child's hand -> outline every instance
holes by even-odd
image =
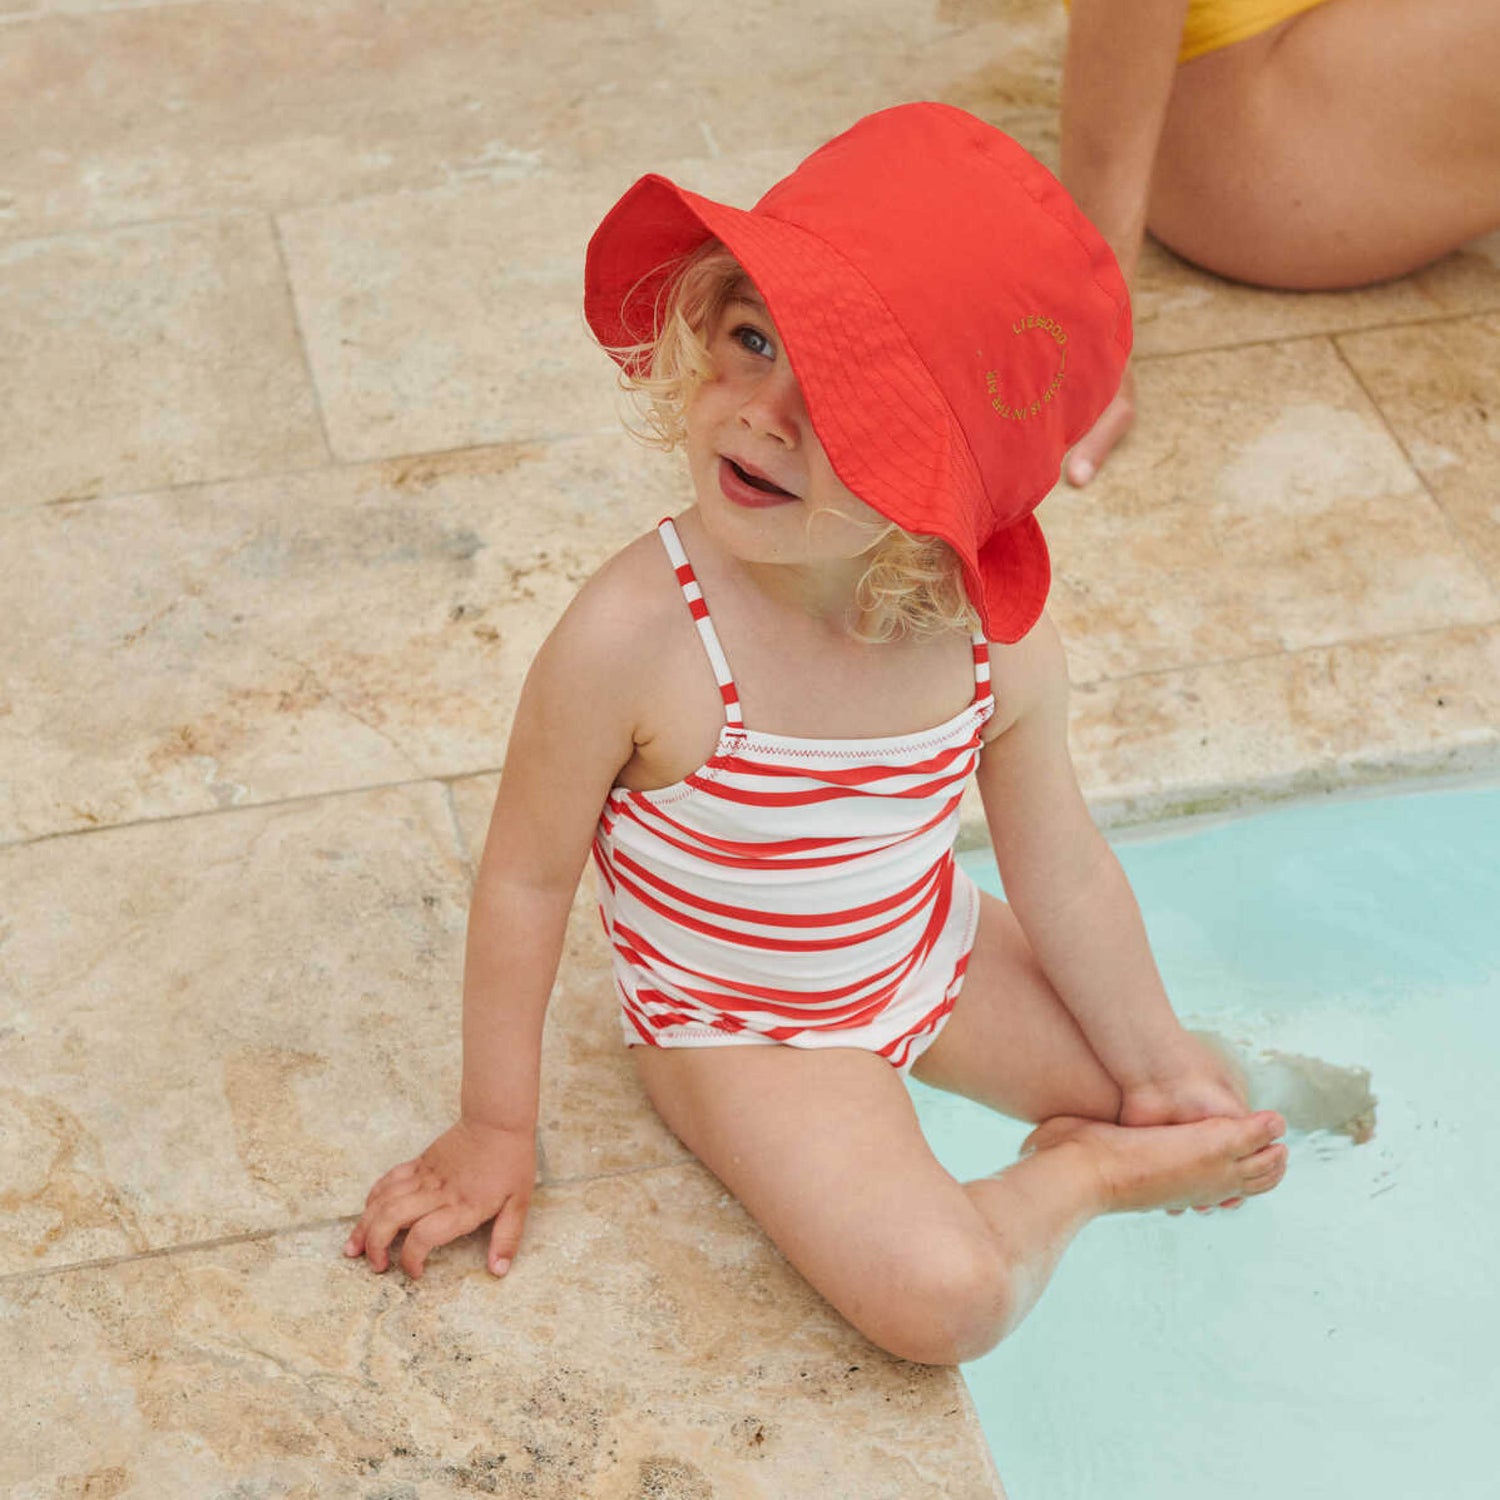
[[[487,1261],[492,1274],[503,1275],[508,1270],[519,1243],[535,1177],[535,1130],[504,1130],[461,1121],[437,1139],[418,1158],[396,1166],[379,1179],[369,1193],[363,1213],[343,1250],[351,1258],[365,1255],[376,1272],[387,1270],[389,1245],[400,1230],[408,1230],[399,1259],[405,1273],[419,1279],[429,1251],[468,1233],[494,1216]]]
[[[1163,1059],[1148,1078],[1122,1086],[1123,1102],[1119,1121],[1120,1125],[1140,1126],[1188,1123],[1219,1116],[1240,1118],[1250,1113],[1244,1077],[1226,1052],[1193,1033],[1182,1031],[1170,1057]]]
[[[1190,1033],[1183,1033],[1179,1049],[1159,1073],[1152,1078],[1122,1087],[1123,1102],[1118,1123],[1127,1126],[1147,1126],[1183,1124],[1221,1116],[1238,1118],[1250,1114],[1244,1079],[1227,1055]],[[1234,1208],[1244,1200],[1235,1198],[1223,1201],[1219,1207]]]

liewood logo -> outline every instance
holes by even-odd
[[[1058,347],[1060,359],[1056,372],[1045,389],[1029,401],[1013,402],[1000,392],[1000,376],[993,370],[986,371],[986,385],[992,408],[1002,419],[1024,421],[1039,415],[1054,398],[1065,377],[1067,362],[1067,333],[1053,318],[1041,315],[1030,315],[1014,321],[1011,332],[1018,336],[1033,330],[1040,332],[1052,339]]]

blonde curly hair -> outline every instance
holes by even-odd
[[[686,439],[686,411],[696,389],[715,373],[706,337],[735,293],[750,278],[734,257],[719,241],[709,240],[663,278],[652,309],[651,328],[641,330],[639,341],[607,350],[619,362],[619,383],[634,407],[638,421],[626,425],[638,440],[664,451],[672,451]],[[877,644],[905,637],[923,638],[959,628],[967,633],[978,627],[978,617],[965,592],[959,559],[949,544],[940,538],[909,532],[892,522],[876,529],[863,553],[869,562],[855,589],[857,616],[851,627],[856,638]]]

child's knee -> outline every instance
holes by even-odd
[[[926,1240],[912,1248],[910,1261],[891,1278],[888,1297],[881,1306],[870,1309],[868,1316],[852,1319],[873,1342],[898,1357],[922,1363],[955,1364],[978,1357],[998,1343],[1011,1324],[1014,1301],[1010,1271],[998,1244],[991,1237],[955,1236],[937,1241]]]

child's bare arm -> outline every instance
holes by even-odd
[[[633,683],[629,663],[609,648],[622,639],[606,587],[582,594],[546,642],[530,670],[515,717],[503,773],[470,907],[464,980],[461,1118],[418,1157],[393,1168],[376,1183],[345,1249],[348,1256],[366,1255],[376,1270],[385,1270],[392,1238],[407,1230],[400,1262],[409,1275],[420,1276],[428,1252],[495,1217],[488,1253],[490,1269],[502,1275],[515,1255],[533,1186],[542,1027],[574,892],[609,788],[633,749]]]
[[[983,750],[978,779],[997,860],[1010,904],[1051,983],[1085,1032],[1092,1047],[1125,1093],[1124,1124],[1168,1123],[1212,1115],[1245,1113],[1237,1083],[1224,1061],[1186,1032],[1174,1015],[1149,947],[1138,905],[1118,861],[1087,811],[1067,748],[1067,662],[1055,629],[1045,618],[1026,640],[1014,647],[993,646],[1001,728]]]

